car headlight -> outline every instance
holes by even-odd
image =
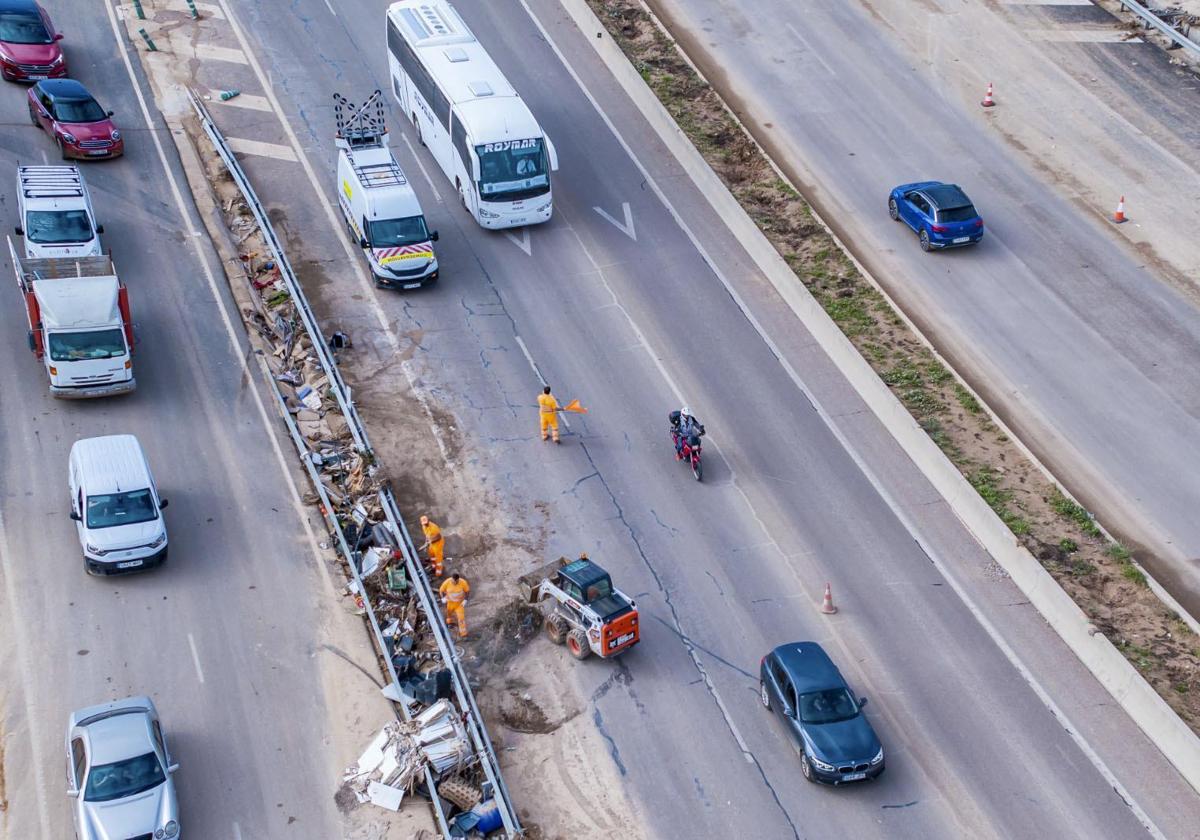
[[[876,755],[871,759],[870,764],[873,765],[877,765],[883,761],[884,756],[884,752],[882,746]]]
[[[110,136],[113,141],[118,141],[122,138],[119,130],[113,129]]]
[[[156,548],[160,546],[166,542],[167,538],[165,533],[158,537],[151,543],[149,545],[150,548]]]
[[[179,824],[174,820],[169,820],[163,827],[156,830],[153,836],[158,840],[162,840],[165,838],[175,838],[179,833]]]
[[[827,772],[834,772],[836,768],[832,765],[822,761],[810,753],[809,758],[810,763],[818,769]]]
[[[51,66],[56,66],[61,65],[64,61],[64,57],[61,53],[51,62]]]
[[[105,556],[108,552],[107,550],[103,550],[95,546],[90,543],[85,543],[85,550],[90,553],[100,556]]]
[[[485,218],[497,219],[500,218],[500,214],[490,211],[484,208],[480,208],[480,215]]]
[[[76,144],[77,142],[76,138],[71,134],[64,131],[60,135],[63,140],[71,144]]]

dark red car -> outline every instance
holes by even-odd
[[[69,79],[55,79],[36,82],[27,94],[30,120],[54,138],[64,159],[74,158],[79,159],[111,158],[123,155],[123,138],[111,120],[112,112],[104,110],[80,82]]]
[[[48,15],[34,0],[0,0],[0,72],[7,81],[35,82],[45,79],[67,77],[67,65],[58,42],[63,36],[55,31]]]

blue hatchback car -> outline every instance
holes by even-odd
[[[983,221],[970,200],[959,186],[935,181],[927,181],[896,186],[890,193],[888,207],[891,219],[906,222],[918,235],[921,247],[924,251],[975,244],[982,239],[984,231]]]
[[[840,672],[820,645],[814,642],[797,642],[778,646],[760,662],[760,699],[765,709],[775,712],[801,749],[801,771],[807,781],[839,784],[876,778],[884,771],[884,750],[872,727],[861,711],[868,699],[855,697]]]

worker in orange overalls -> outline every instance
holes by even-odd
[[[460,638],[467,638],[467,628],[465,616],[465,606],[470,590],[469,583],[456,572],[441,584],[439,591],[443,602],[446,606],[446,625],[457,623]]]
[[[540,417],[540,425],[541,437],[543,441],[548,440],[548,428],[552,434],[555,443],[560,443],[557,414],[559,407],[555,398],[551,393],[550,385],[545,385],[542,393],[538,398]]]
[[[426,539],[419,550],[428,549],[428,555],[436,577],[443,577],[444,550],[445,540],[438,525],[430,520],[428,516],[422,515],[420,519],[421,528]]]

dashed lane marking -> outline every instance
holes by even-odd
[[[232,137],[226,137],[227,143],[232,150],[238,153],[266,157],[293,162],[298,162],[292,147],[278,144]]]
[[[224,100],[220,99],[221,90],[212,89],[207,93],[212,103],[222,106],[238,107],[268,112],[272,111],[269,101],[263,96],[242,93],[232,99]]]
[[[198,43],[193,46],[195,57],[204,60],[210,60],[247,65],[249,62],[244,52],[240,49],[228,48],[202,43]]]

